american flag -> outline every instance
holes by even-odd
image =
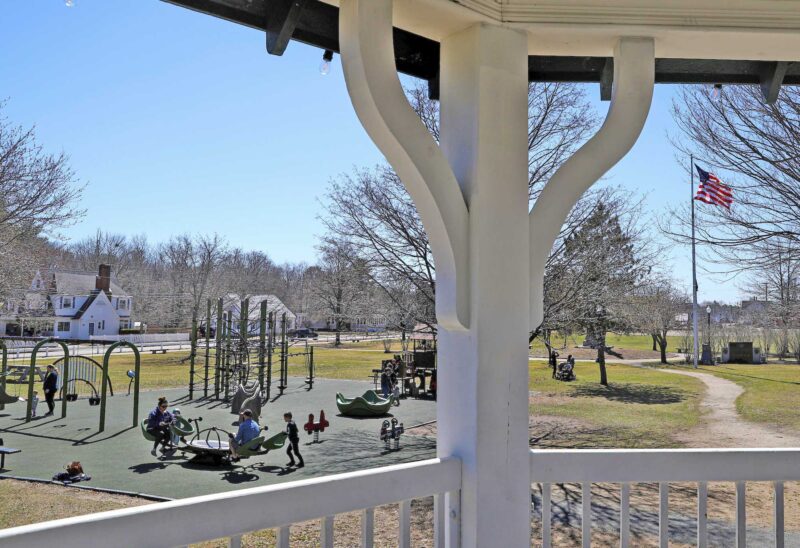
[[[725,184],[713,174],[702,169],[698,166],[695,166],[699,174],[700,182],[699,188],[694,199],[708,204],[724,206],[728,210],[733,202],[733,197],[731,188]]]

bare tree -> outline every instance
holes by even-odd
[[[200,317],[200,312],[206,298],[219,292],[216,285],[221,275],[221,262],[225,256],[226,246],[221,237],[215,234],[210,236],[200,235],[193,236],[188,234],[174,237],[161,247],[161,258],[168,268],[171,283],[171,292],[174,299],[174,324],[179,325],[189,317]]]
[[[309,288],[315,309],[332,319],[336,333],[335,345],[340,346],[340,334],[351,319],[365,312],[365,298],[368,294],[368,277],[366,264],[359,259],[346,244],[335,245],[327,243],[320,246],[320,259],[318,265],[311,268]]]
[[[322,219],[328,231],[327,242],[345,241],[368,265],[374,282],[385,291],[387,297],[407,320],[435,330],[435,268],[427,236],[411,199],[397,175],[389,167],[378,167],[373,170],[357,170],[353,175],[344,175],[331,183],[327,196],[327,215]],[[596,119],[580,87],[568,84],[538,83],[529,86],[529,129],[528,133],[530,194],[534,200],[543,185],[553,173],[585,139],[596,124]],[[438,103],[428,99],[426,89],[422,86],[406,90],[412,106],[437,142],[440,134]]]
[[[667,364],[666,352],[668,345],[668,333],[678,326],[678,317],[688,299],[688,297],[677,289],[671,280],[662,276],[654,276],[639,285],[633,293],[630,300],[630,315],[635,325],[644,333],[650,334],[660,350],[661,364]]]
[[[85,213],[75,206],[82,193],[83,187],[79,186],[65,154],[48,154],[36,140],[35,128],[26,129],[12,125],[2,113],[4,104],[0,102],[0,249],[23,236],[51,236],[57,229],[72,224]]]
[[[5,103],[0,102],[0,295],[6,295],[30,280],[32,273],[53,250],[46,238],[56,236],[58,229],[70,225],[85,213],[77,207],[83,188],[79,185],[64,153],[55,155],[46,153],[41,145],[36,141],[35,128],[26,129],[12,125],[2,112]]]
[[[758,86],[742,86],[726,87],[716,100],[709,95],[705,87],[693,86],[683,88],[673,106],[673,116],[682,136],[674,141],[677,149],[686,159],[692,152],[699,164],[715,171],[724,170],[731,176],[719,172],[733,188],[734,203],[730,209],[700,204],[697,208],[697,237],[704,253],[716,262],[722,259],[730,272],[740,272],[781,260],[791,253],[796,260],[800,244],[800,90],[789,86],[782,88],[777,102],[772,105],[764,105]],[[681,241],[689,239],[690,218],[685,208],[663,218],[671,220],[662,227],[666,233]]]

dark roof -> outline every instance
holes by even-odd
[[[96,280],[97,276],[95,273],[83,272],[61,271],[50,271],[55,280],[55,286],[54,291],[56,294],[65,295],[82,296],[91,294],[96,288]],[[125,297],[130,296],[118,284],[113,275],[110,284],[111,293],[117,297]]]

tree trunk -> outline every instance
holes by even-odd
[[[605,332],[600,332],[597,340],[599,341],[597,360],[599,366],[600,372],[600,384],[604,386],[608,386],[607,373],[606,369],[605,356]]]
[[[651,333],[652,341],[652,351],[657,351],[657,336],[654,332],[652,335]]]
[[[667,336],[666,332],[658,334],[658,341],[660,349],[661,357],[661,364],[668,364],[666,356],[667,340]]]

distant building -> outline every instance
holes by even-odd
[[[248,334],[253,335],[259,333],[261,316],[261,303],[266,301],[267,314],[273,313],[276,332],[281,330],[281,319],[286,313],[286,330],[297,328],[297,317],[279,298],[274,295],[256,295],[248,297]],[[234,294],[227,294],[223,299],[223,325],[227,325],[229,317],[231,322],[231,330],[232,334],[238,334],[240,330],[242,311],[242,299]],[[216,315],[212,308],[212,317],[211,322],[212,330],[216,331],[217,325]]]
[[[0,310],[0,334],[11,336],[32,336],[37,335],[86,340],[95,335],[115,335],[131,326],[132,297],[121,288],[113,276],[109,265],[100,265],[97,274],[54,269],[36,272],[29,289],[19,298],[7,299]]]

